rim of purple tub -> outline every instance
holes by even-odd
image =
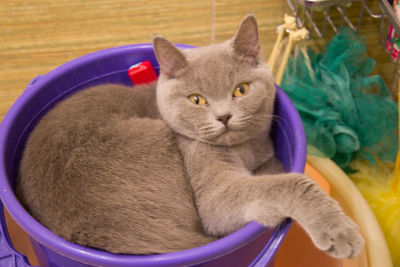
[[[18,117],[20,110],[26,108],[31,98],[37,94],[41,85],[52,81],[64,73],[82,64],[87,64],[95,62],[97,58],[106,54],[109,56],[115,54],[127,52],[133,49],[142,50],[152,49],[152,44],[138,44],[104,49],[78,58],[64,64],[45,75],[31,81],[27,88],[11,107],[2,121],[0,129],[0,146],[2,150],[0,154],[0,195],[3,203],[12,217],[30,236],[41,244],[65,256],[78,261],[90,264],[102,264],[110,266],[125,266],[131,262],[143,266],[161,266],[193,264],[200,263],[206,259],[211,260],[241,247],[264,232],[266,228],[258,223],[252,222],[232,234],[211,243],[198,247],[182,251],[164,254],[150,255],[120,255],[80,246],[67,241],[57,236],[34,219],[24,208],[17,199],[7,178],[7,168],[5,150],[11,129]],[[301,120],[295,108],[286,94],[277,86],[277,94],[280,102],[294,118],[291,122],[295,131],[295,149],[293,158],[298,160],[292,161],[291,172],[303,172],[305,163],[306,146],[303,127]],[[275,231],[273,235],[278,240],[286,234],[290,221],[285,220]],[[177,45],[181,48],[191,48],[194,46],[182,45]],[[262,258],[274,257],[266,254]]]

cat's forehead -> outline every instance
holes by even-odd
[[[244,74],[248,72],[246,65],[240,63],[235,55],[229,42],[203,47],[187,50],[185,51],[186,57],[190,65],[191,73],[188,78],[193,79],[202,84],[203,89],[212,89],[212,93],[216,94],[220,93],[225,95],[227,87],[229,88],[235,85],[234,83]]]
[[[224,42],[226,43],[221,43],[207,46],[190,49],[185,50],[187,60],[191,63],[191,68],[201,64],[210,66],[219,65],[229,61],[233,60],[233,48],[229,42]]]

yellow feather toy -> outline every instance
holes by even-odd
[[[352,162],[351,167],[357,169],[359,172],[349,175],[371,207],[380,225],[386,239],[390,251],[394,266],[399,267],[400,265],[400,195],[398,190],[393,190],[397,180],[395,174],[395,169],[393,164],[389,164],[379,163],[375,166],[371,166],[369,162],[356,159]]]
[[[397,157],[395,165],[391,164],[385,164],[378,161],[377,165],[372,166],[369,162],[356,159],[352,162],[351,167],[355,169],[359,171],[349,175],[371,207],[375,214],[384,234],[390,251],[394,266],[400,267],[400,193],[398,189],[400,162],[400,151],[398,151]],[[400,82],[399,84],[399,96],[400,94]],[[398,103],[400,112],[400,100]],[[399,127],[400,125],[400,113],[399,115]],[[400,135],[399,137],[399,144],[400,142]]]

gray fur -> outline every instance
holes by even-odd
[[[275,93],[272,75],[263,60],[258,40],[257,22],[250,14],[243,21],[235,37],[223,43],[181,51],[163,37],[156,36],[153,41],[161,72],[157,86],[131,88],[118,85],[104,85],[82,91],[60,103],[43,118],[30,136],[22,158],[17,192],[21,201],[38,220],[59,235],[74,242],[119,253],[131,253],[136,254],[169,252],[201,245],[233,232],[252,220],[272,227],[288,216],[300,223],[311,237],[317,247],[336,257],[343,258],[356,256],[364,244],[356,225],[343,213],[336,201],[327,196],[312,180],[302,174],[284,173],[281,165],[274,155],[272,142],[269,137]],[[249,91],[240,98],[231,96],[235,86],[244,82],[249,83]],[[207,99],[207,105],[197,106],[187,98],[193,94],[199,94]]]
[[[207,233],[216,236],[229,234],[253,220],[266,225],[276,225],[286,217],[290,217],[298,221],[308,233],[317,247],[331,255],[340,258],[353,257],[359,253],[363,245],[363,240],[355,223],[343,213],[337,202],[325,194],[315,182],[302,174],[290,173],[270,174],[279,168],[279,163],[274,157],[273,146],[268,134],[271,126],[275,89],[271,73],[263,60],[258,41],[257,23],[253,15],[249,15],[243,21],[235,37],[224,43],[197,49],[181,51],[174,47],[161,37],[155,37],[154,43],[156,54],[161,64],[161,73],[157,90],[157,101],[161,116],[176,133],[179,148],[184,158],[185,168],[194,193],[195,200],[202,223]],[[232,97],[233,89],[242,81],[250,84],[248,93],[238,98]],[[199,94],[207,99],[207,105],[197,106],[188,100],[187,95]],[[217,119],[223,114],[231,114],[227,126]],[[170,66],[177,66],[175,74],[171,67],[165,75],[163,64]]]
[[[184,175],[183,162],[175,143],[175,139],[171,131],[159,117],[155,101],[155,84],[145,87],[126,87],[119,85],[105,85],[83,90],[57,105],[39,123],[29,138],[21,161],[17,192],[19,198],[36,219],[55,233],[68,240],[83,245],[119,253],[142,254],[171,252],[194,247],[215,240],[204,234],[193,201],[191,189]]]

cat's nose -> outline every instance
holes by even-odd
[[[225,115],[219,116],[218,115],[217,120],[222,122],[226,127],[227,125],[229,120],[232,116],[231,114],[227,114]]]

